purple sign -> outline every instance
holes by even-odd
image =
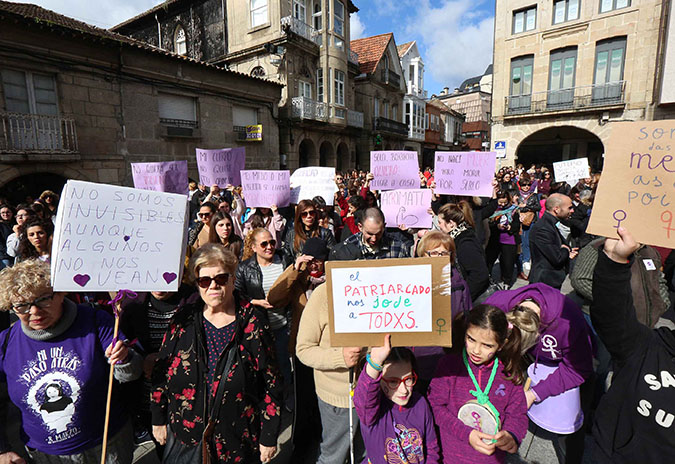
[[[431,206],[432,196],[432,191],[429,189],[413,189],[409,190],[394,190],[381,192],[381,208],[385,216],[387,226],[394,227],[401,225],[405,225],[409,228],[430,228],[432,225],[432,217],[428,211]]]
[[[228,185],[239,186],[241,183],[240,171],[244,169],[245,165],[245,147],[238,147],[236,148],[218,149],[214,150],[196,149],[197,164],[200,177],[200,184],[208,186],[217,185],[223,189]]]
[[[414,189],[419,188],[420,184],[418,157],[417,152],[413,151],[371,151],[370,164],[370,170],[374,177],[370,185],[370,189],[377,190]]]
[[[468,196],[491,196],[493,191],[492,182],[495,175],[496,152],[436,152],[434,178],[436,184],[435,193]]]
[[[169,193],[188,194],[188,164],[186,160],[182,161],[157,162],[141,163],[131,163],[132,174],[135,188],[140,189],[157,191]]]
[[[283,171],[263,170],[241,170],[241,178],[244,197],[247,207],[264,207],[268,208],[273,205],[280,207],[288,206],[290,199],[290,172],[287,170]]]

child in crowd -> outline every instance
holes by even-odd
[[[367,362],[358,380],[354,397],[354,402],[359,419],[362,434],[368,457],[363,463],[377,464],[398,463],[433,464],[440,463],[440,453],[431,410],[425,398],[413,390],[417,378],[415,357],[409,349],[401,347],[391,348],[390,341],[391,335],[385,335],[383,346],[373,348],[366,358]]]
[[[521,368],[521,334],[518,328],[509,324],[505,314],[495,306],[479,305],[468,312],[459,322],[464,330],[464,341],[461,354],[452,352],[440,360],[429,388],[428,396],[439,430],[444,463],[504,463],[506,453],[515,453],[526,434],[528,425],[526,399],[522,386],[524,374]],[[472,401],[492,412],[498,426],[494,432],[485,433],[459,420],[460,407]]]

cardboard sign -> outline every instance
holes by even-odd
[[[384,333],[392,333],[392,346],[451,346],[451,299],[450,266],[448,257],[418,258],[348,261],[330,261],[326,263],[327,281],[326,285],[329,307],[330,340],[332,346],[381,346]]]
[[[263,207],[268,208],[275,204],[278,207],[288,206],[290,199],[290,172],[286,170],[285,171],[263,170],[241,170],[242,186],[245,197],[246,205],[253,208],[258,207]]]
[[[200,177],[200,184],[208,186],[217,185],[223,189],[228,185],[239,186],[241,183],[240,171],[244,169],[245,165],[245,148],[239,147],[235,148],[219,149],[214,150],[196,149],[196,154],[198,169]]]
[[[370,164],[370,168],[374,177],[370,184],[370,189],[377,190],[412,189],[419,188],[420,184],[418,156],[417,152],[413,151],[371,151]]]
[[[393,227],[404,225],[410,228],[430,228],[432,225],[432,218],[428,211],[431,206],[432,196],[432,191],[429,189],[417,189],[413,190],[394,190],[381,192],[381,208],[388,226]]]
[[[495,174],[496,152],[473,152],[436,152],[435,161],[434,179],[436,183],[435,193],[466,196],[478,196],[491,197],[493,190],[492,183]]]
[[[51,280],[55,291],[83,291],[87,292],[128,290],[139,291],[177,291],[182,275],[186,244],[187,196],[183,194],[173,194],[79,181],[69,180],[63,189],[58,209],[53,240],[51,264]]]
[[[320,196],[325,200],[327,205],[333,205],[334,195],[337,190],[334,179],[335,177],[335,168],[331,167],[307,167],[301,168],[294,171],[290,178],[291,192],[291,203],[297,204],[300,201],[305,199],[310,200],[316,196]]]
[[[630,231],[638,242],[668,248],[675,248],[675,157],[672,149],[675,145],[675,120],[662,120],[661,121],[621,122],[612,123],[610,138],[605,150],[604,167],[596,195],[587,232],[617,239],[617,229],[620,225]]]
[[[581,179],[590,177],[590,170],[587,158],[579,158],[576,159],[558,162],[553,163],[554,177],[556,182],[566,182],[573,186]]]
[[[149,190],[171,193],[188,194],[188,164],[186,160],[181,161],[160,162],[140,163],[131,163],[132,172],[134,187],[138,189]]]

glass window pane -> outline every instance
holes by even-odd
[[[523,67],[522,91],[522,95],[527,95],[531,94],[532,74],[532,65],[527,65]]]
[[[600,13],[606,12],[612,10],[612,8],[613,0],[602,0],[601,3]]]
[[[565,0],[560,0],[555,3],[554,8],[554,17],[553,24],[557,24],[561,23],[565,21]]]
[[[578,19],[579,15],[579,0],[568,0],[568,9],[567,20],[573,20]]]
[[[2,70],[2,78],[4,86],[6,109],[9,112],[30,113],[25,75],[23,72],[11,70]]]
[[[258,10],[254,11],[251,12],[252,17],[251,22],[252,27],[253,27],[264,24],[267,22],[267,8],[263,8]]]
[[[630,3],[629,0],[616,0],[616,8],[624,8],[628,6],[629,6]]]
[[[536,22],[536,8],[534,8],[527,11],[527,25],[526,30],[532,30],[535,28]]]
[[[514,95],[520,95],[521,93],[521,70],[522,69],[520,66],[512,69],[512,89],[511,94]]]
[[[616,49],[611,52],[610,68],[609,75],[609,82],[617,82],[621,80],[621,70],[623,62],[623,49]]]
[[[514,31],[514,33],[519,33],[523,31],[524,23],[524,12],[519,12],[515,14]]]
[[[563,88],[570,88],[574,87],[574,81],[575,61],[576,61],[575,57],[570,57],[565,59],[564,66],[563,84]]]
[[[608,51],[598,52],[596,60],[595,79],[595,84],[601,84],[606,82],[607,69],[608,55]]]
[[[561,74],[562,60],[554,60],[551,62],[550,73],[550,90],[556,90],[560,89]]]

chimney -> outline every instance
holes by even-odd
[[[443,90],[442,94],[445,95],[447,95],[449,92],[449,87],[444,87]]]

